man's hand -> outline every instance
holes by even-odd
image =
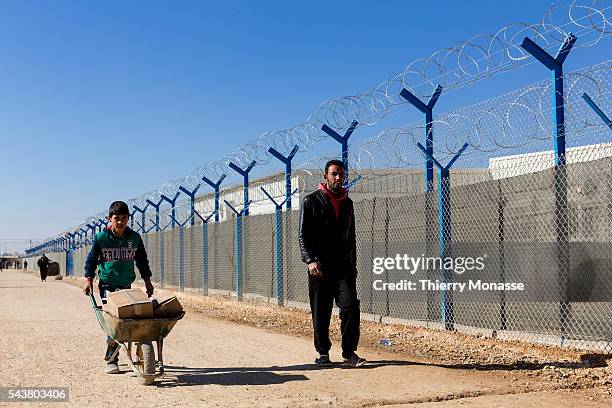
[[[84,288],[83,287],[83,291],[85,295],[90,295],[88,294],[93,293],[93,279],[91,278],[87,278],[87,282]]]
[[[322,277],[322,272],[320,266],[318,262],[313,262],[308,264],[308,271],[310,276],[317,277]]]
[[[150,297],[151,297],[154,291],[154,288],[150,280],[151,279],[145,279],[144,282],[145,282],[146,292],[149,298]]]

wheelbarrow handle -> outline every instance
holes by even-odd
[[[91,290],[88,296],[91,304],[94,309],[97,309],[98,307],[97,303],[93,294],[93,290],[92,292]]]
[[[101,328],[107,335],[107,336],[112,337],[110,334],[104,318],[103,315],[103,311],[98,307],[97,303],[93,294],[93,292],[90,292],[88,296],[91,304],[94,310],[96,317]]]

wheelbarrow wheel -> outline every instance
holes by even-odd
[[[153,346],[151,342],[142,342],[138,343],[136,352],[138,360],[138,367],[141,375],[139,375],[139,382],[144,385],[149,385],[153,384],[155,377],[155,373],[156,363],[154,351]]]

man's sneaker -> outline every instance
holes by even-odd
[[[362,366],[366,364],[366,360],[362,358],[360,358],[357,354],[353,353],[350,357],[346,358],[344,358],[344,363],[352,367],[358,367]]]
[[[315,363],[317,367],[333,367],[333,364],[328,355],[319,355],[321,356],[315,359]]]
[[[117,363],[113,362],[108,362],[105,368],[105,373],[108,374],[116,374],[120,373]]]

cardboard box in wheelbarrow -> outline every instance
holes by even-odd
[[[105,323],[109,334],[117,341],[157,341],[166,336],[183,315],[182,308],[176,316],[176,304],[170,298],[161,298],[161,303],[157,300],[147,298],[146,294],[138,289],[113,292],[108,295],[108,303],[103,306]],[[154,314],[153,305],[158,305],[159,312]],[[161,312],[165,316],[158,316]],[[160,305],[166,305],[163,309]],[[167,315],[172,313],[174,316]]]
[[[180,316],[183,309],[176,296],[169,296],[165,296],[153,298],[152,299],[154,317],[159,318],[172,318]]]
[[[153,305],[151,301],[141,289],[126,289],[108,293],[107,298],[106,310],[112,315],[121,319],[144,319],[153,317]]]

